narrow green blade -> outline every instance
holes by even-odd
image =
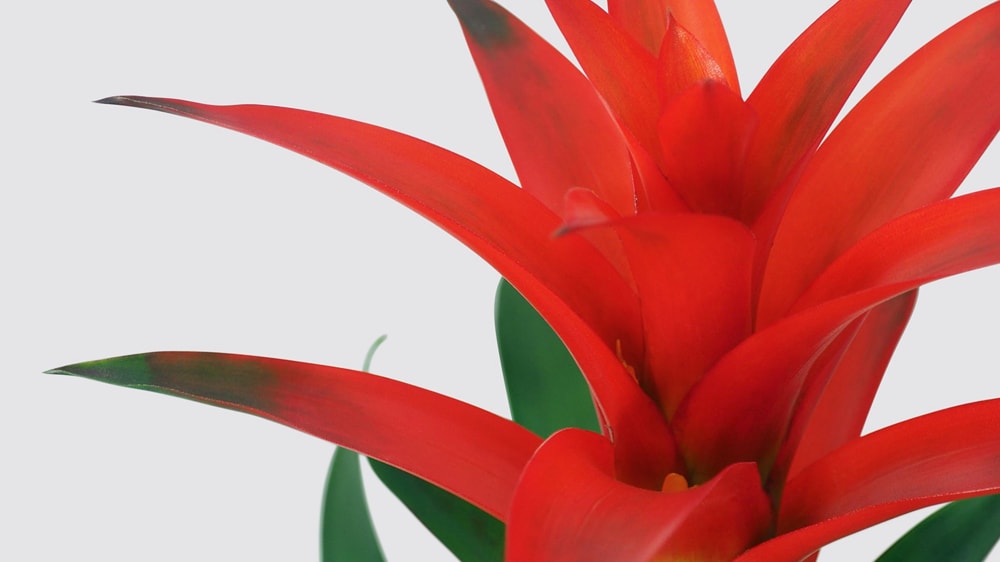
[[[327,481],[323,504],[321,546],[322,558],[323,562],[384,562],[384,557],[369,512],[360,470],[359,454],[352,451],[338,447],[333,456]]]
[[[908,532],[879,557],[876,562],[939,562],[945,560],[952,562],[983,562],[1000,538],[1000,494],[972,498],[954,502],[933,513]]]
[[[361,473],[359,456],[356,452],[337,446],[332,458],[326,482],[321,523],[321,552],[323,562],[384,562],[384,557],[369,511]],[[365,356],[362,370],[368,373],[375,351],[387,338],[383,334],[373,342]]]
[[[462,562],[503,562],[505,526],[502,522],[458,497],[417,477],[388,465],[369,458],[369,462],[379,479],[393,492],[433,535]]]
[[[515,421],[544,438],[567,426],[600,431],[589,388],[574,360],[560,339],[548,324],[514,287],[502,279],[497,290],[495,316],[498,345],[512,417]]]

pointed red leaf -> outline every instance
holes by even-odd
[[[674,423],[675,433],[689,463],[709,475],[726,463],[744,460],[766,461],[786,434],[785,429],[815,360],[840,329],[873,306],[928,282],[1000,262],[1000,231],[995,218],[1000,215],[1000,187],[937,203],[906,215],[867,236],[828,269],[802,301],[803,311],[751,336],[721,360],[689,394]]]
[[[413,209],[459,239],[496,268],[538,306],[541,292],[558,294],[574,312],[591,321],[591,327],[612,343],[624,333],[638,333],[637,309],[629,312],[632,290],[611,265],[581,237],[551,238],[562,222],[527,193],[484,167],[436,146],[396,132],[352,120],[295,109],[256,105],[214,106],[180,100],[131,96],[110,98],[101,102],[151,109],[190,118],[229,128],[283,146],[355,177]],[[634,314],[632,321],[613,318],[620,314],[624,318]]]
[[[706,81],[714,81],[726,84],[726,78],[720,66],[694,35],[687,30],[670,14],[668,21],[666,32],[658,57],[658,83],[661,101],[667,102],[691,87]]]
[[[545,561],[604,562],[610,560],[630,562],[697,560],[707,562],[727,561],[760,539],[770,526],[769,502],[760,487],[757,471],[752,464],[734,465],[710,482],[681,492],[660,492],[632,487],[615,480],[611,446],[601,436],[580,430],[569,429],[555,434],[546,441],[530,461],[519,483],[508,525],[506,559],[526,562]]]
[[[701,43],[721,68],[731,89],[738,93],[740,91],[737,74],[727,36],[717,9],[713,0],[608,0],[609,14],[617,20],[624,29],[641,43],[652,53],[659,53],[666,32],[668,19],[671,15]]]
[[[798,406],[791,427],[779,453],[777,471],[781,480],[794,475],[798,470],[860,435],[885,370],[908,321],[916,301],[917,292],[913,290],[874,308],[866,315],[831,374],[821,380],[814,380]],[[772,482],[777,475],[771,474]]]
[[[761,545],[739,558],[739,562],[759,562],[797,559],[834,540],[915,509],[958,499],[1000,492],[1000,471],[996,460],[1000,457],[1000,400],[991,400],[959,406],[905,421],[855,440],[807,467],[787,484],[779,515],[779,536]]]
[[[580,64],[593,84],[624,125],[635,135],[648,152],[656,153],[655,124],[660,110],[655,57],[617,25],[607,12],[589,0],[546,0],[546,4]]]
[[[879,286],[903,282],[938,279],[1000,262],[1000,195],[1000,188],[993,188],[940,202],[904,215],[876,230],[858,242],[827,268],[794,306],[793,311],[803,310],[839,296]]]
[[[659,123],[662,169],[671,184],[693,211],[709,214],[717,214],[738,217],[741,193],[736,189],[749,141],[757,123],[757,116],[742,100],[723,83],[708,80],[690,88],[668,101]]]
[[[775,192],[783,185],[794,185],[789,177],[817,146],[857,83],[900,19],[911,0],[843,0],[835,4],[795,40],[772,65],[746,101],[762,118],[749,152],[743,179],[743,219],[749,224],[755,220]],[[775,204],[784,207],[783,194],[778,193]],[[773,224],[757,229],[772,234]]]
[[[140,97],[115,97],[102,102],[152,109],[187,117],[236,130],[285,147],[352,175],[417,211],[468,245],[516,286],[556,330],[584,370],[604,418],[605,430],[615,432],[617,446],[633,454],[619,456],[623,459],[649,459],[646,463],[621,468],[638,482],[658,478],[676,462],[674,447],[665,423],[652,401],[638,388],[611,350],[621,338],[640,346],[632,354],[641,358],[641,327],[632,289],[583,237],[571,235],[555,238],[550,235],[560,226],[560,219],[527,193],[488,170],[453,153],[411,137],[363,123],[311,112],[268,106],[214,106],[178,100]]]
[[[463,26],[469,48],[480,74],[502,135],[523,188],[556,212],[561,209],[565,192],[575,186],[592,190],[623,215],[635,214],[636,194],[626,141],[615,119],[594,87],[579,70],[533,31],[501,7],[488,0],[448,0]]]
[[[67,366],[49,372],[85,377],[107,383],[165,393],[260,416],[278,422],[357,451],[417,475],[465,499],[505,521],[521,470],[542,440],[515,423],[465,403],[414,386],[362,372],[326,366],[266,358],[214,353],[163,352],[121,357]]]
[[[909,58],[867,95],[830,135],[803,172],[776,234],[760,294],[757,326],[766,326],[781,317],[821,271],[861,237],[895,217],[951,195],[1000,128],[1000,6],[996,2],[959,22]]]

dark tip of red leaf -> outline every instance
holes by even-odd
[[[96,100],[92,103],[115,105],[123,105],[123,103],[129,99],[124,96],[111,96]]]
[[[503,9],[492,2],[481,0],[449,0],[449,4],[461,22],[463,27],[471,38],[484,47],[488,47],[500,45],[508,39],[512,32],[507,15]]]
[[[159,98],[143,96],[113,96],[96,100],[93,103],[133,107],[189,116],[197,116],[199,112],[196,109],[192,104],[185,104],[173,103],[179,100],[172,100],[165,98]]]

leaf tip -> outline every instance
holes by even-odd
[[[512,33],[509,14],[502,8],[495,3],[485,0],[448,0],[449,5],[459,19],[469,38],[484,47],[496,46],[503,43]]]
[[[60,375],[80,377],[122,386],[137,386],[150,383],[154,379],[154,374],[148,362],[150,354],[137,354],[93,361],[77,363],[59,367],[45,371],[43,374]]]

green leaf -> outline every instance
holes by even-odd
[[[462,562],[502,562],[504,558],[504,539],[505,527],[502,522],[476,507],[446,491],[406,472],[369,458],[372,468],[381,481],[393,492],[433,535]]]
[[[327,480],[323,506],[321,546],[322,558],[323,562],[384,562],[384,557],[369,512],[360,470],[359,455],[352,451],[338,447],[333,456]]]
[[[512,285],[502,278],[497,291],[495,313],[496,331],[502,367],[512,416],[515,421],[543,437],[567,427],[575,427],[598,432],[599,426],[589,388],[574,360],[559,338],[549,325]]]
[[[1000,495],[989,495],[954,502],[933,513],[908,532],[879,557],[876,562],[937,562],[943,560],[951,562],[980,562],[985,560],[1000,537]]]
[[[337,447],[332,458],[325,487],[321,529],[321,550],[323,562],[383,562],[384,558],[369,511],[361,473],[359,455],[352,450]],[[368,373],[375,351],[387,339],[385,334],[374,341],[365,355],[362,370]]]

